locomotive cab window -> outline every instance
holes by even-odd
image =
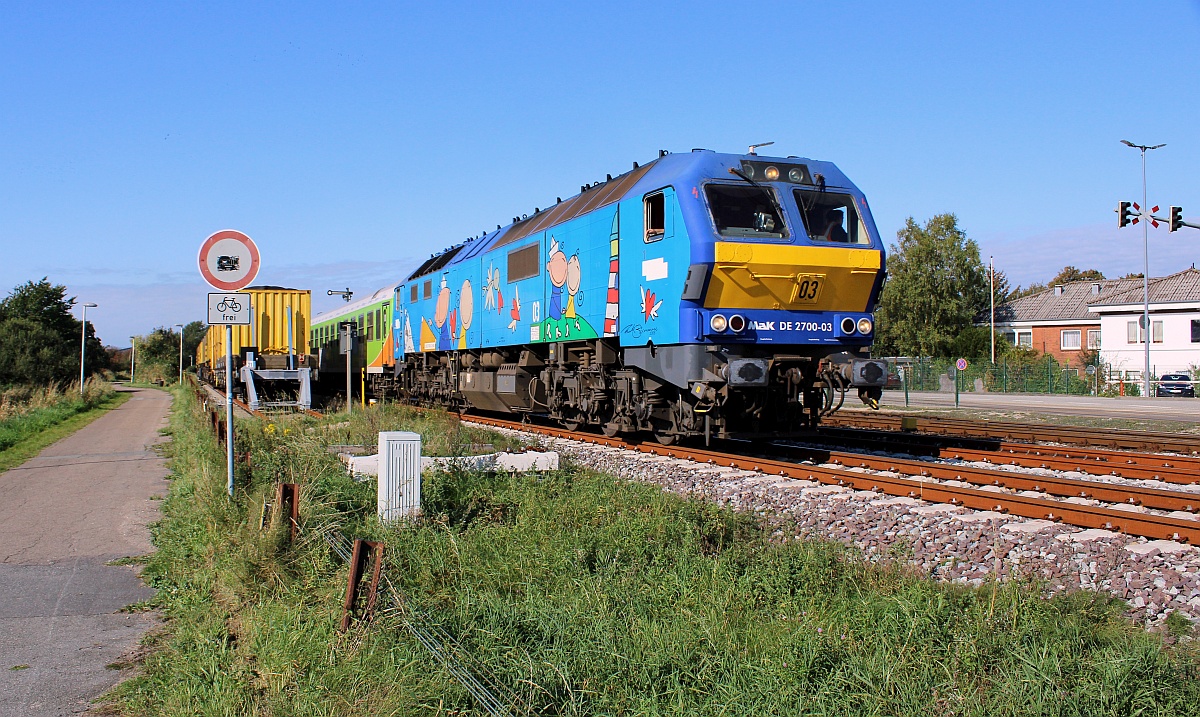
[[[665,196],[663,192],[655,192],[644,197],[644,222],[645,230],[644,239],[646,243],[657,241],[665,235]]]
[[[787,237],[787,231],[772,189],[763,186],[719,184],[706,184],[705,192],[717,232],[724,237],[771,239],[782,239]]]
[[[430,299],[432,296],[432,280],[426,280],[423,285],[423,299]]]
[[[418,300],[418,286],[414,283],[410,289],[410,303],[416,303]]]
[[[809,239],[813,241],[863,245],[870,245],[870,238],[862,225],[852,197],[842,194],[795,189],[794,194]]]

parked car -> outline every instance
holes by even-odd
[[[1195,389],[1190,376],[1185,374],[1165,374],[1160,377],[1155,393],[1156,397],[1172,396],[1195,397]]]

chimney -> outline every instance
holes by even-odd
[[[1064,289],[1064,285],[1060,284],[1054,285],[1054,296],[1062,296]]]
[[[1095,296],[1099,295],[1101,291],[1101,284],[1098,282],[1094,282],[1091,287],[1091,295]]]

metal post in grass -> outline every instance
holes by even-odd
[[[178,383],[182,385],[183,357],[183,330],[184,326],[181,324],[175,324],[175,327],[180,328],[179,353],[179,360]]]
[[[226,362],[225,366],[226,372],[225,384],[226,394],[226,437],[227,459],[227,491],[229,496],[233,497],[234,485],[234,439],[232,361],[232,324],[226,324]]]
[[[89,302],[82,303],[83,312],[81,326],[81,355],[80,378],[80,391],[81,397],[84,396],[85,370],[86,340],[86,312],[89,307],[96,308],[97,304]]]
[[[909,388],[909,383],[907,379],[908,372],[907,367],[901,367],[900,376],[905,398],[905,406],[909,407],[910,403]]]

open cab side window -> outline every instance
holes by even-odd
[[[644,230],[644,242],[649,243],[658,241],[664,238],[673,237],[674,199],[674,191],[670,186],[647,194],[643,197]]]

